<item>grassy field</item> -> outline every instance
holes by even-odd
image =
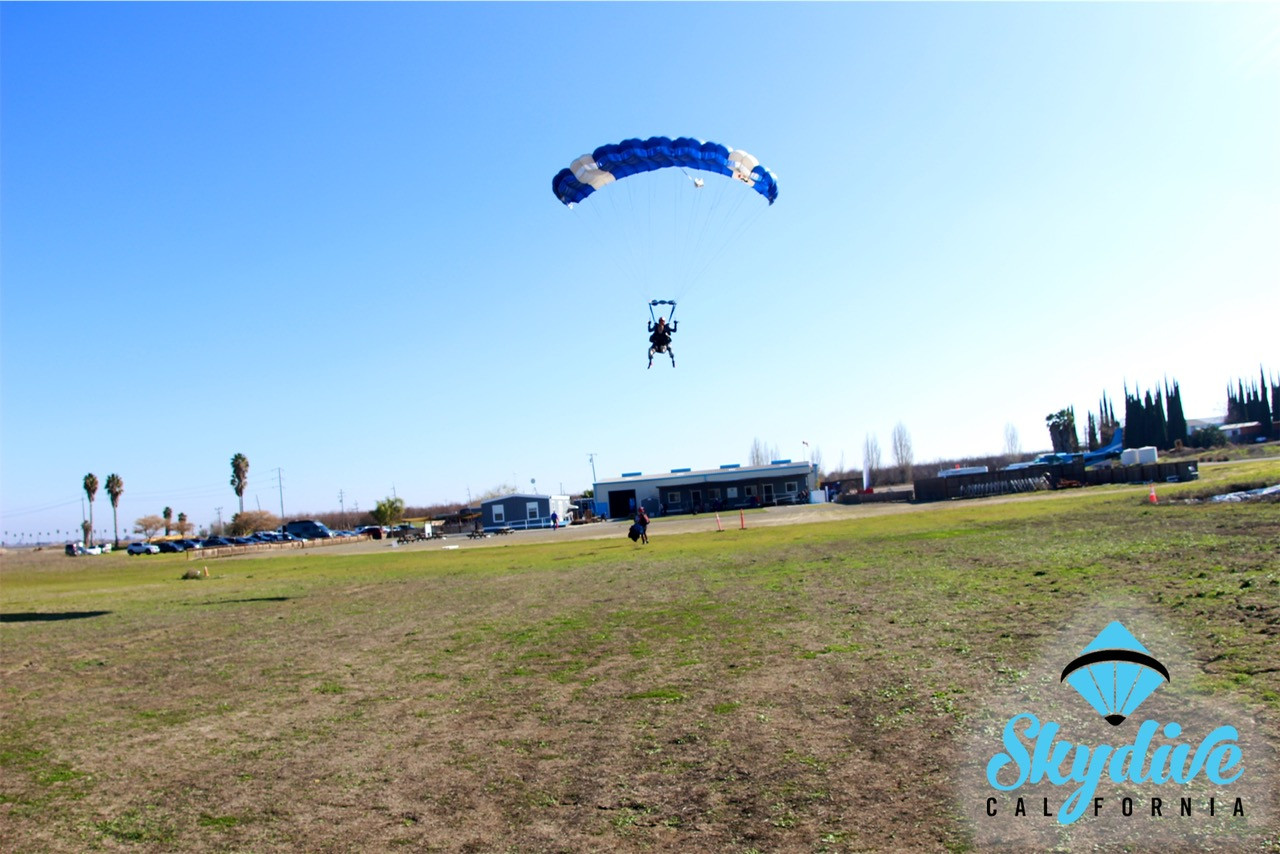
[[[1119,600],[1139,604],[1173,627],[1195,656],[1195,673],[1180,686],[1248,709],[1275,747],[1280,689],[1280,504],[1170,504],[1168,499],[1280,481],[1280,460],[1207,467],[1200,483],[1161,488],[1162,505],[1150,506],[1145,487],[1101,488],[1000,501],[952,502],[917,512],[817,524],[665,536],[659,520],[645,549],[624,539],[348,556],[302,553],[209,562],[210,579],[180,580],[189,565],[181,556],[70,558],[8,553],[0,564],[0,849],[7,851],[147,850],[754,851],[970,850],[984,847],[957,804],[957,778],[971,722],[992,693],[1025,676],[1046,640],[1072,616]],[[1280,847],[1280,818],[1263,809],[1246,836],[1224,834],[1219,846]]]

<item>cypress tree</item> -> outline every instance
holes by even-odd
[[[1181,402],[1180,389],[1178,383],[1174,380],[1171,389],[1166,385],[1166,405],[1168,413],[1167,426],[1167,438],[1171,446],[1180,441],[1184,443],[1188,440],[1187,426]]]
[[[1258,418],[1263,428],[1262,435],[1269,437],[1271,432],[1270,428],[1271,412],[1272,405],[1268,398],[1268,383],[1261,365],[1260,366],[1260,400],[1258,410]]]
[[[1141,426],[1136,415],[1135,398],[1127,391],[1127,383],[1124,389],[1124,404],[1125,418],[1124,423],[1126,431],[1126,444],[1130,447],[1141,447]]]
[[[1280,383],[1271,383],[1271,396],[1272,408],[1271,417],[1273,422],[1280,422]]]
[[[1171,447],[1171,443],[1168,438],[1168,432],[1162,390],[1158,388],[1154,402],[1153,414],[1154,427],[1157,439],[1155,443],[1159,448],[1164,449]]]

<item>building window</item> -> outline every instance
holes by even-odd
[[[677,491],[669,491],[667,497],[667,501],[668,505],[677,505],[681,503],[681,494]]]
[[[719,488],[710,488],[708,491],[709,498],[713,501],[719,501],[721,498],[721,492]]]
[[[797,482],[794,481],[784,482],[784,492],[791,494],[797,493]]]
[[[726,494],[728,499],[736,499],[738,496],[738,488],[734,486],[726,487]]]
[[[492,506],[492,517],[494,523],[505,523],[505,509],[503,505],[498,504]]]
[[[755,497],[757,493],[755,485],[748,485],[744,487],[744,496],[748,498]]]
[[[526,519],[530,520],[535,520],[540,518],[539,503],[535,501],[531,501],[526,503],[527,513]]]

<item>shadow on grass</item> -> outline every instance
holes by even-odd
[[[96,617],[110,614],[110,611],[97,610],[99,611],[43,612],[0,613],[0,623],[35,622],[48,622],[80,619]]]
[[[232,604],[259,602],[281,602],[288,601],[294,597],[282,596],[276,596],[274,597],[260,597],[237,599],[218,600],[209,602],[202,604],[209,605]]]

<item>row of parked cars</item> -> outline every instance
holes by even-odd
[[[127,550],[130,555],[169,552],[182,552],[194,549],[229,547],[273,543],[294,542],[303,540],[361,536],[362,531],[331,530],[321,523],[311,520],[297,520],[286,523],[279,531],[260,531],[248,536],[232,537],[211,537],[200,540],[167,540],[154,543],[140,542],[131,544]]]
[[[376,539],[399,536],[416,530],[410,524],[393,527],[366,526],[353,530],[332,530],[323,524],[313,520],[296,520],[288,523],[279,531],[260,531],[248,536],[234,537],[210,537],[202,539],[165,540],[156,542],[134,542],[126,548],[127,554],[134,555],[184,552],[197,549],[228,547],[318,539],[351,538],[366,536]],[[67,555],[97,554],[110,549],[109,545],[91,547],[87,550],[77,542],[66,545]]]
[[[295,541],[303,539],[291,534],[272,531],[265,531],[242,537],[210,537],[203,539],[164,540],[157,542],[136,542],[129,545],[126,551],[131,555],[165,553],[178,553],[197,549],[226,547]]]

